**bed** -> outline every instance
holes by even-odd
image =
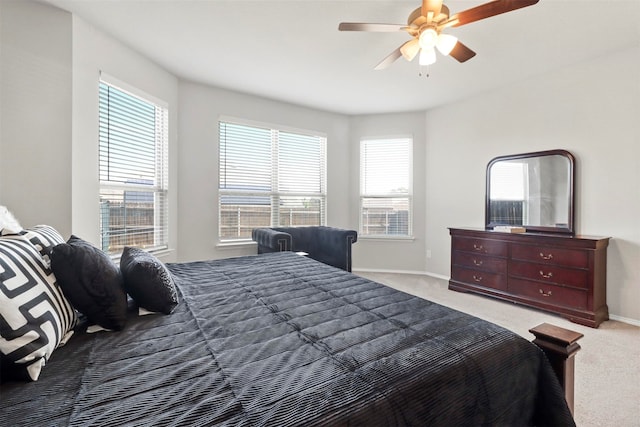
[[[178,291],[179,303],[171,314],[139,315],[132,302],[125,328],[116,332],[83,333],[81,323],[68,344],[55,350],[36,382],[4,382],[0,390],[0,421],[6,426],[113,426],[118,425],[155,426],[295,426],[352,426],[575,425],[560,385],[542,351],[531,342],[503,328],[461,312],[404,293],[289,251],[228,259],[168,264]]]

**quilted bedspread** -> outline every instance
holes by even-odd
[[[172,315],[131,316],[122,332],[77,333],[66,346],[56,350],[45,367],[39,381],[32,383],[4,383],[0,389],[0,424],[39,426],[213,426],[317,426],[473,426],[574,425],[561,389],[542,352],[529,341],[491,323],[288,252],[255,256],[168,265],[179,288],[181,302]]]

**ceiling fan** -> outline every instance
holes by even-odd
[[[410,62],[420,53],[419,59],[420,65],[429,65],[436,62],[435,48],[446,56],[450,56],[462,63],[474,57],[476,53],[461,42],[454,36],[444,33],[443,30],[450,27],[457,27],[504,13],[536,4],[540,0],[495,0],[463,11],[450,16],[448,7],[443,4],[443,0],[423,0],[422,5],[413,11],[409,16],[406,24],[361,23],[343,22],[339,24],[339,31],[397,32],[395,31],[406,31],[412,38],[382,60],[374,69],[378,70],[386,68],[402,56]]]

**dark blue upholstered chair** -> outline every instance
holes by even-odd
[[[309,257],[324,263],[351,272],[352,266],[351,245],[357,241],[357,231],[323,226],[309,226],[301,227],[259,228],[252,230],[252,238],[258,245],[258,254],[283,251],[306,252]]]

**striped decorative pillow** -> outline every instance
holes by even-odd
[[[50,254],[53,247],[57,245],[65,242],[65,241],[61,234],[53,227],[46,225],[39,225],[20,231],[18,234],[30,241],[36,248],[43,257],[49,268],[51,267]],[[12,236],[5,236],[6,238],[10,238]]]
[[[4,358],[25,369],[32,380],[37,380],[42,368],[53,352],[78,321],[74,310],[61,291],[51,270],[48,255],[52,246],[64,240],[52,227],[41,226],[15,234],[0,237],[0,350]]]

